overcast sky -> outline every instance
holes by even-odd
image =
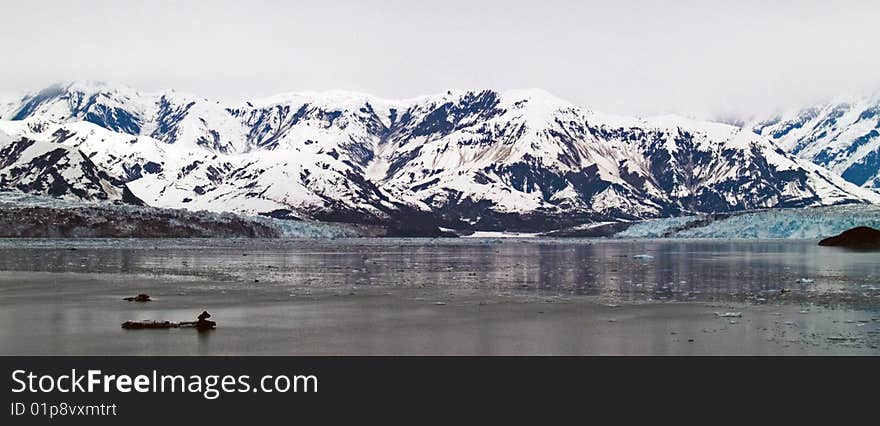
[[[391,98],[408,97],[456,88],[541,88],[588,108],[616,113],[645,114],[672,112],[706,115],[760,111],[839,93],[880,89],[880,1],[746,0],[714,1],[588,1],[562,0],[321,1],[24,1],[0,0],[0,41],[4,49],[0,63],[0,93],[19,93],[57,81],[77,79],[116,81],[147,91],[169,88],[232,101],[257,98],[285,91],[339,89],[360,91]]]

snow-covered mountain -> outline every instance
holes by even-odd
[[[848,181],[867,188],[880,189],[880,91],[872,96],[844,98],[829,102],[791,110],[770,118],[759,120],[751,124],[752,131],[770,138],[783,148],[799,157],[834,171]]]
[[[585,110],[538,90],[498,93],[493,91],[454,93],[411,107],[393,127],[385,143],[391,143],[385,172],[375,174],[384,188],[410,202],[419,202],[451,221],[457,217],[471,223],[492,221],[489,217],[540,222],[548,218],[583,219],[666,216],[687,212],[724,211],[771,207],[829,204],[874,199],[874,195],[855,190],[832,174],[789,157],[766,140],[732,126],[694,121],[676,117],[662,117],[644,120],[610,116]]]
[[[77,148],[19,136],[10,136],[0,127],[0,189],[14,189],[25,193],[91,201],[110,201],[141,205],[142,201],[134,196],[122,180],[98,166]]]
[[[880,201],[880,195],[851,185],[834,174],[782,151],[767,138],[737,127],[673,117],[642,119],[611,116],[583,109],[540,90],[508,91],[451,91],[438,95],[395,101],[350,92],[294,93],[229,106],[176,92],[145,94],[123,86],[76,83],[52,87],[26,97],[0,113],[0,130],[12,135],[78,149],[109,175],[126,184],[136,196],[153,206],[242,212],[368,223],[425,223],[457,228],[542,230],[603,219],[660,217],[689,212],[719,212],[771,207],[792,207]]]

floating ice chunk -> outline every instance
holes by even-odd
[[[724,313],[716,312],[715,315],[721,318],[741,318],[743,313],[739,312],[726,312]]]
[[[646,260],[650,260],[654,259],[654,256],[647,254],[639,254],[632,256],[635,259]]]
[[[799,278],[796,282],[800,284],[810,284],[814,283],[814,281],[813,279],[805,278]]]

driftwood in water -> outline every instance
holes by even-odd
[[[135,321],[125,321],[122,325],[122,329],[159,329],[182,328],[195,328],[199,331],[213,330],[216,326],[216,322],[208,320],[211,316],[210,314],[204,311],[198,316],[198,321],[192,321],[176,322],[147,320]]]
[[[162,329],[175,328],[179,327],[179,324],[167,321],[141,320],[143,321],[126,321],[120,326],[124,329]]]

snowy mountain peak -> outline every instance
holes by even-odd
[[[531,103],[532,107],[539,107],[547,109],[553,109],[572,108],[576,107],[573,103],[558,97],[545,90],[536,88],[528,89],[516,89],[508,90],[498,93],[502,100],[512,103],[517,103],[523,101]]]
[[[327,106],[344,109],[357,109],[367,104],[388,104],[396,102],[394,101],[386,100],[367,94],[356,92],[340,90],[331,90],[327,91],[301,91],[284,93],[260,99],[245,102],[243,107],[262,108],[266,108],[281,105],[296,105],[309,104]]]
[[[56,84],[57,87],[62,87],[69,92],[94,93],[119,94],[123,94],[127,96],[137,95],[138,91],[132,87],[126,84],[120,82],[108,81],[82,80],[77,80]]]

